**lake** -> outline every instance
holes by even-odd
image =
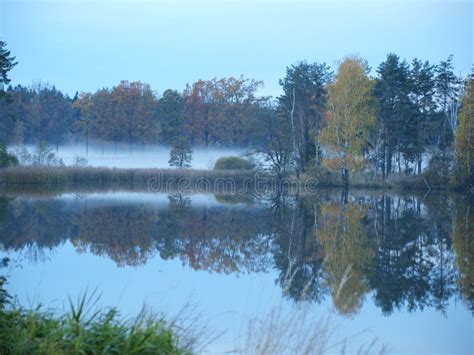
[[[284,314],[295,314],[303,309],[306,315],[330,328],[329,344],[336,353],[343,347],[350,353],[373,344],[372,351],[384,350],[388,353],[473,353],[473,257],[474,208],[472,203],[461,196],[435,192],[423,195],[373,191],[350,190],[348,202],[342,203],[340,191],[327,189],[308,196],[285,195],[241,196],[164,193],[156,194],[138,191],[103,191],[83,193],[49,194],[4,193],[0,200],[0,257],[10,258],[9,265],[0,271],[8,276],[8,289],[24,305],[32,307],[39,303],[49,307],[66,307],[68,294],[75,298],[87,289],[98,288],[103,306],[117,306],[124,316],[133,316],[145,305],[171,315],[178,314],[185,304],[192,304],[213,331],[222,335],[206,348],[211,353],[231,352],[243,342],[248,329],[277,309]]]

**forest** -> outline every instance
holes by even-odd
[[[472,168],[474,147],[472,118],[473,74],[462,77],[456,74],[452,56],[436,64],[416,58],[410,62],[391,52],[373,71],[366,60],[356,55],[350,55],[342,59],[335,71],[325,63],[302,61],[287,67],[285,76],[279,80],[283,94],[276,98],[258,95],[264,82],[242,76],[198,81],[188,85],[181,91],[170,89],[159,94],[147,83],[122,81],[112,88],[103,88],[93,92],[77,92],[72,98],[50,84],[36,83],[29,87],[9,85],[2,93],[0,100],[0,141],[9,146],[45,142],[57,147],[62,143],[81,142],[88,146],[90,141],[171,145],[177,167],[185,167],[194,146],[233,146],[246,148],[250,154],[263,156],[271,170],[279,175],[317,174],[327,170],[339,173],[345,187],[349,185],[349,176],[358,170],[380,180],[387,180],[392,175],[412,176],[430,170],[438,180],[454,182],[455,186],[468,189],[473,186]],[[2,85],[11,83],[6,73],[17,63],[2,41]]]

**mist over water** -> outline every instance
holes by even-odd
[[[170,147],[161,145],[147,145],[116,143],[90,143],[87,151],[85,144],[73,144],[59,145],[57,152],[55,147],[51,146],[57,157],[63,160],[65,165],[72,165],[75,157],[79,156],[87,159],[87,165],[94,167],[123,168],[170,168],[169,162],[170,156]],[[191,168],[198,169],[212,169],[215,163],[219,158],[227,156],[239,156],[245,153],[245,148],[236,148],[194,147],[192,155]],[[25,145],[30,154],[34,152],[37,147],[34,145]]]

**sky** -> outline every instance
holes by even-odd
[[[336,68],[338,60],[349,54],[358,54],[367,59],[374,71],[390,51],[410,61],[415,57],[436,63],[453,54],[456,71],[467,74],[473,63],[473,1],[440,0],[334,1],[237,0],[233,1],[202,0],[148,1],[116,0],[88,1],[0,0],[0,36],[20,63],[9,73],[13,84],[29,85],[35,82],[49,83],[71,95],[78,91],[91,91],[116,85],[122,80],[148,82],[158,94],[169,88],[182,91],[186,84],[196,80],[240,75],[264,81],[265,85],[259,94],[277,96],[282,92],[277,80],[283,77],[287,66],[303,60],[325,62]]]

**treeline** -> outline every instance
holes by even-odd
[[[293,173],[297,175],[324,167],[339,171],[346,184],[352,171],[365,170],[377,177],[387,178],[393,173],[421,174],[430,159],[432,168],[444,176],[461,175],[462,184],[472,185],[472,154],[468,153],[474,149],[472,119],[472,74],[463,79],[454,73],[452,56],[436,65],[416,58],[410,63],[390,52],[384,62],[378,66],[373,77],[367,62],[358,56],[348,56],[341,61],[335,74],[327,64],[301,62],[287,68],[285,77],[279,81],[284,94],[277,98],[257,96],[257,91],[263,86],[262,82],[242,77],[205,80],[199,80],[181,91],[167,90],[160,96],[146,83],[123,81],[115,87],[101,89],[94,93],[77,93],[72,98],[53,87],[46,85],[8,87],[0,109],[0,139],[9,144],[31,143],[44,140],[56,145],[66,141],[82,140],[87,144],[91,139],[118,142],[174,145],[177,153],[186,156],[193,145],[216,146],[246,146],[251,152],[262,154],[278,174]],[[460,141],[454,144],[457,135]]]
[[[189,86],[182,92],[167,90],[160,96],[146,83],[123,81],[115,87],[101,89],[94,93],[78,93],[72,98],[50,85],[38,84],[29,87],[17,86],[8,88],[1,109],[1,139],[9,144],[35,143],[42,140],[57,145],[64,142],[79,139],[87,140],[91,139],[114,142],[153,144],[171,144],[177,140],[184,139],[192,145],[246,145],[260,141],[259,137],[252,133],[254,119],[263,109],[261,102],[268,99],[257,98],[254,93],[263,83],[242,78],[234,78],[214,79],[206,81],[200,80]]]

